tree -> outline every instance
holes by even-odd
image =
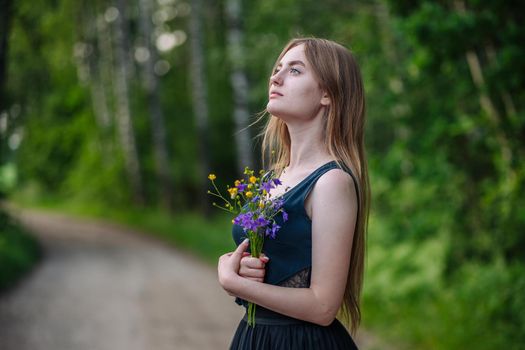
[[[117,0],[117,6],[118,16],[116,17],[115,34],[115,81],[115,88],[117,107],[117,115],[116,115],[121,145],[124,156],[126,168],[132,190],[135,203],[140,205],[144,204],[144,195],[138,153],[135,139],[134,130],[130,107],[129,96],[129,86],[131,65],[129,55],[129,30],[126,15],[126,0]]]
[[[154,66],[158,59],[157,49],[152,42],[153,33],[151,24],[152,6],[152,1],[148,0],[139,0],[139,16],[142,40],[147,53],[145,58],[143,76],[143,84],[146,92],[146,96],[151,124],[154,155],[155,157],[156,174],[159,185],[159,191],[161,199],[161,203],[164,208],[169,210],[173,210],[173,185],[171,173],[169,167],[169,162],[168,149],[166,141],[166,129],[163,112],[159,97],[160,83],[159,79],[154,70]]]
[[[252,152],[253,148],[250,135],[248,128],[249,124],[248,95],[249,88],[247,77],[244,70],[244,42],[243,44],[244,30],[242,24],[242,9],[240,0],[228,0],[226,3],[226,13],[229,25],[227,36],[229,58],[231,63],[232,69],[230,75],[230,79],[233,90],[234,103],[235,139],[238,173],[243,174],[245,166],[254,168],[253,154]]]
[[[203,47],[204,43],[202,27],[202,11],[203,5],[201,0],[196,0],[192,2],[192,12],[190,18],[189,29],[190,33],[191,59],[192,92],[194,113],[197,130],[198,156],[199,154],[198,165],[198,174],[201,184],[210,170],[209,149],[208,103],[204,49]],[[209,212],[209,208],[206,204],[207,202],[205,191],[201,191],[200,195],[201,199],[200,202],[205,212]]]

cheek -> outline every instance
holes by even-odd
[[[304,105],[306,109],[318,108],[319,107],[322,96],[321,91],[316,87],[308,87],[300,91],[298,91],[297,100],[299,102]]]
[[[298,84],[297,95],[303,99],[308,101],[308,103],[314,102],[318,102],[321,100],[322,94],[321,90],[316,82],[309,79]]]

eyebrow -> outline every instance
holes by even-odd
[[[303,61],[299,60],[296,60],[288,62],[288,66],[297,65],[303,65],[301,66],[306,67],[305,63]],[[283,65],[281,61],[278,65],[278,67],[284,66]]]

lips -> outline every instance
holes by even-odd
[[[282,94],[274,90],[273,90],[271,91],[270,92],[270,98],[272,97],[283,96]]]

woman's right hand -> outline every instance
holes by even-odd
[[[245,252],[240,262],[239,276],[262,283],[264,281],[265,271],[265,265],[270,259],[263,254],[258,258],[252,257],[249,252]]]

